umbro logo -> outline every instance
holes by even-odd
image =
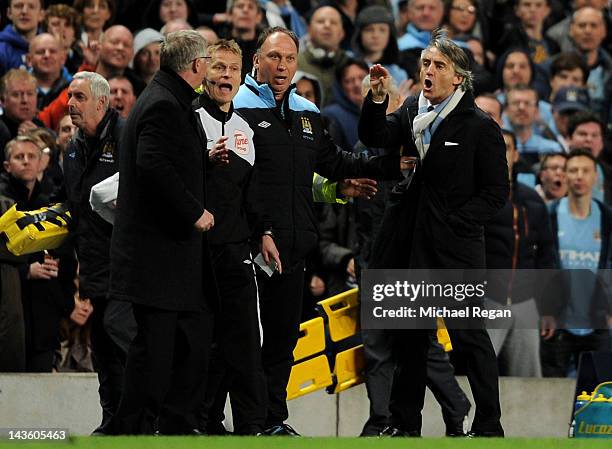
[[[264,128],[264,129],[269,127],[270,125],[271,127],[271,123],[264,121],[263,121],[259,123],[258,126]]]
[[[76,153],[74,152],[72,152],[68,154],[68,157],[73,158],[77,157],[76,156]]]

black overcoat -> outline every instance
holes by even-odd
[[[396,197],[387,209],[379,236],[375,245],[371,268],[410,268],[465,269],[485,267],[484,226],[505,203],[509,192],[509,186],[504,142],[499,127],[482,111],[475,106],[473,94],[468,90],[455,108],[439,125],[432,136],[428,152],[419,165],[410,187],[401,198]],[[403,147],[404,154],[417,156],[418,152],[412,134],[412,122],[417,114],[418,97],[409,97],[395,113],[385,116],[387,101],[380,105],[373,102],[370,93],[364,102],[359,124],[359,138],[365,145],[380,147]]]
[[[111,245],[111,274],[110,297],[148,306],[175,311],[197,311],[204,307],[207,300],[216,302],[217,296],[206,234],[195,231],[194,224],[203,213],[206,206],[205,181],[205,162],[206,136],[190,104],[197,96],[194,90],[173,71],[162,68],[140,96],[125,125],[120,152],[120,177],[116,216]]]

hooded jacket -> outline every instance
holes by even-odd
[[[334,85],[334,96],[337,101],[323,109],[322,115],[329,120],[329,132],[334,142],[345,151],[352,152],[354,147],[358,140],[358,124],[361,107],[351,102],[337,82]]]
[[[315,75],[320,82],[323,94],[321,106],[324,107],[334,101],[332,89],[335,79],[335,72],[336,68],[344,64],[348,57],[345,51],[340,49],[334,52],[327,52],[322,49],[314,49],[310,43],[307,43],[303,51],[300,51],[298,58],[298,66],[300,70]]]
[[[4,75],[9,70],[13,68],[18,68],[26,65],[25,58],[29,48],[29,43],[17,32],[12,24],[8,24],[0,33],[0,75]]]

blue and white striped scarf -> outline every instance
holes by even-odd
[[[431,137],[440,123],[451,113],[460,101],[466,92],[460,87],[449,97],[441,103],[433,108],[432,110],[428,111],[430,104],[421,91],[419,96],[418,105],[418,114],[415,118],[412,125],[413,131],[413,135],[421,160],[423,160],[429,148]]]

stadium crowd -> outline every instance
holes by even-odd
[[[68,204],[73,217],[72,239],[58,250],[17,257],[0,248],[0,372],[98,371],[103,421],[95,433],[223,433],[223,405],[230,394],[236,434],[297,435],[289,425],[285,394],[299,323],[315,316],[315,302],[359,285],[361,269],[381,266],[375,247],[388,236],[383,216],[412,162],[396,155],[403,143],[375,147],[388,139],[364,131],[363,117],[382,117],[377,112],[403,117],[410,101],[424,89],[423,52],[440,26],[467,58],[474,102],[500,131],[490,146],[505,144],[509,191],[483,227],[487,269],[612,269],[612,37],[612,6],[605,0],[183,0],[10,0],[2,2],[0,41],[0,215],[16,203],[20,210],[34,210],[57,202]],[[611,350],[612,295],[577,277],[569,279],[567,299],[556,311],[543,313],[541,329],[488,329],[500,376],[572,377],[581,351]],[[389,407],[394,366],[393,343],[383,333],[363,332],[371,413],[362,435],[409,435],[421,425],[398,430]],[[460,435],[470,404],[454,380],[455,371],[475,375],[460,348],[448,357],[436,341],[425,336],[428,384],[441,404],[448,435]],[[91,208],[92,187],[120,172],[117,215],[109,218]],[[513,285],[501,302],[523,313],[538,313],[533,291]],[[277,272],[270,277],[254,267],[253,254]],[[188,390],[198,373],[209,371],[205,384]],[[503,430],[481,428],[481,435],[503,435]],[[188,348],[194,340],[202,346],[197,357]],[[467,233],[464,221],[452,224]],[[382,93],[378,76],[387,79]],[[283,122],[290,134],[278,132]]]

